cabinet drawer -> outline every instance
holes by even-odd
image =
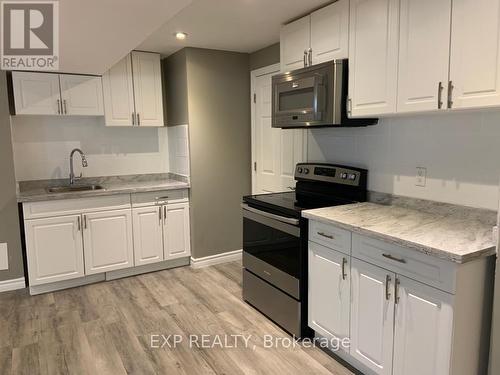
[[[351,232],[343,229],[338,228],[334,226],[315,221],[309,221],[309,240],[311,241],[349,255],[351,251]]]
[[[181,189],[177,190],[166,190],[162,191],[148,192],[132,194],[132,207],[141,207],[153,205],[161,205],[171,203],[179,203],[188,201],[188,189]]]
[[[455,282],[457,265],[452,262],[440,259],[420,252],[416,250],[399,246],[358,234],[353,234],[352,239],[352,256],[361,260],[368,262],[386,269],[398,274],[437,288],[450,293],[455,293]]]

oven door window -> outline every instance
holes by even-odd
[[[243,222],[244,227],[243,232],[243,250],[259,259],[296,278],[299,278],[300,270],[300,238],[250,219],[244,217]]]

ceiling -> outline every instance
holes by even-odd
[[[186,6],[190,4],[192,0],[63,0],[59,4],[59,31],[59,67],[61,72],[67,72],[87,74],[102,74],[133,49],[137,47],[150,34],[168,21]]]
[[[280,25],[305,14],[331,1],[327,0],[193,0],[191,4],[182,9],[178,14],[155,31],[143,42],[139,45],[138,49],[157,52],[167,56],[186,46],[206,48],[250,53],[279,41]],[[182,31],[188,33],[188,38],[184,41],[176,40],[173,34],[177,31]]]

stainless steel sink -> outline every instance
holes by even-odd
[[[50,193],[56,193],[77,192],[84,192],[88,191],[105,190],[103,186],[97,185],[66,185],[62,186],[55,186],[47,188],[47,192]]]

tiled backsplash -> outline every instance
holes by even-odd
[[[364,128],[338,129],[327,128],[310,131],[308,135],[308,161],[327,161],[357,166],[369,169],[369,190],[450,203],[497,210],[498,206],[500,171],[500,111],[491,111],[452,113],[383,119],[375,126]],[[427,181],[425,187],[416,186],[416,167],[427,167]]]
[[[186,176],[190,176],[189,148],[188,125],[169,126],[167,130],[169,154],[170,172]]]

